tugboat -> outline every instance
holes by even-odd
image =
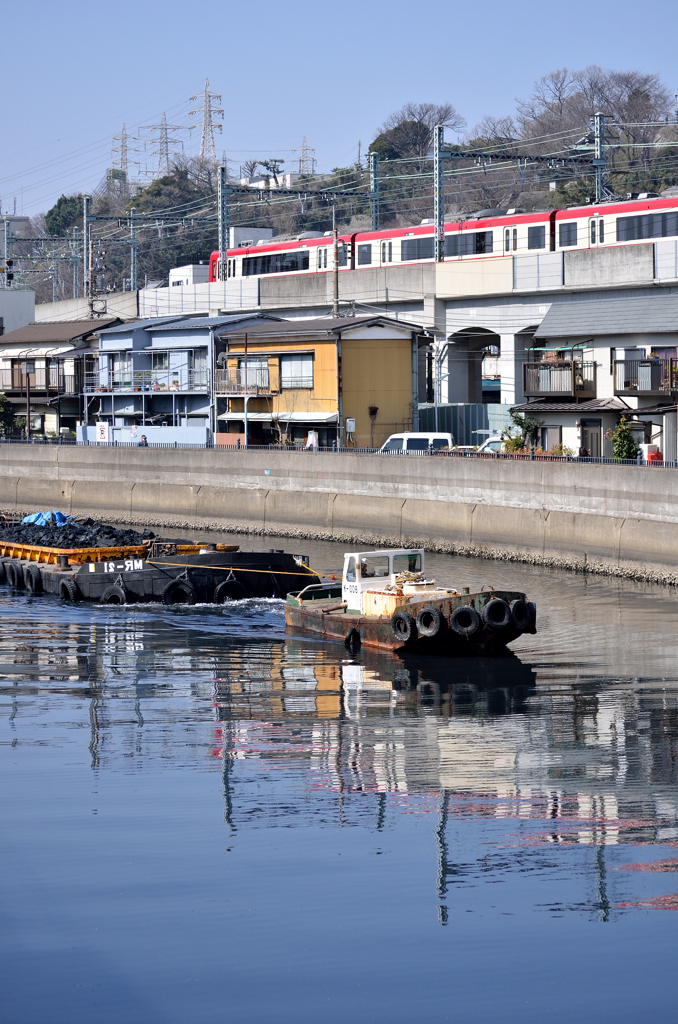
[[[312,584],[299,591],[288,593],[285,608],[286,624],[291,627],[344,641],[351,650],[363,645],[392,650],[405,650],[465,656],[498,653],[523,633],[536,633],[536,607],[522,592],[500,591],[485,587],[479,592],[471,594],[467,586],[461,590],[437,587],[435,580],[427,579],[424,570],[424,549],[408,548],[345,553],[341,586],[333,581]]]

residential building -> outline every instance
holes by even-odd
[[[317,432],[320,446],[343,445],[359,447],[379,447],[393,431],[417,428],[418,345],[424,342],[420,326],[382,316],[317,318],[234,326],[220,333],[219,372],[215,382],[216,417],[229,437],[245,436],[245,411],[249,443],[303,443],[310,429]]]
[[[142,320],[116,326],[100,334],[97,364],[84,377],[84,416],[78,439],[92,441],[96,439],[96,423],[108,423],[110,440],[131,443],[144,432],[150,442],[204,444],[210,441],[215,429],[214,394],[214,373],[218,339],[222,331],[249,324],[258,325],[268,318],[259,314],[237,316],[203,317],[180,316]]]
[[[101,330],[120,322],[114,318],[98,320],[31,323],[0,337],[0,391],[6,395],[19,417],[31,414],[31,432],[54,434],[74,430],[81,419],[83,382],[87,374],[96,363],[98,356],[99,335]]]
[[[676,399],[678,395],[678,294],[661,293],[552,304],[527,347],[523,370],[522,388],[527,401],[514,407],[540,419],[539,442],[547,450],[560,443],[577,452],[583,447],[593,456],[612,455],[611,441],[605,435],[624,417],[637,435],[638,443],[654,443],[667,459],[676,459]]]

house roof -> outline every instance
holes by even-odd
[[[345,317],[339,316],[279,321],[275,323],[255,325],[247,329],[248,338],[282,337],[286,336],[323,335],[331,336],[359,327],[385,325],[402,330],[422,332],[424,328],[420,325],[383,316]]]
[[[3,335],[1,342],[3,348],[9,344],[20,344],[27,346],[56,344],[68,342],[73,343],[100,331],[117,322],[118,318],[114,317],[100,320],[44,322],[32,323]]]
[[[273,322],[281,321],[279,317],[258,312],[243,314],[235,314],[211,317],[207,316],[191,317],[164,324],[154,320],[146,329],[150,331],[159,330],[170,330],[174,331],[191,330],[203,327],[216,328],[253,320],[269,320]]]
[[[512,407],[512,411],[529,412],[533,414],[540,413],[574,412],[584,414],[590,412],[623,412],[627,413],[632,411],[628,405],[619,398],[605,398],[601,399],[592,399],[580,402],[570,401],[564,401],[560,402],[544,400],[536,400],[532,402],[526,402]]]
[[[622,297],[584,301],[575,301],[552,304],[535,333],[535,338],[562,338],[604,335],[668,333],[678,333],[678,294],[656,295],[639,297]]]
[[[118,326],[112,327],[103,332],[107,335],[115,333],[126,333],[132,330],[147,329],[153,325],[160,325],[172,323],[174,321],[181,320],[186,318],[186,314],[160,318],[155,318],[143,320],[138,320],[120,324]]]

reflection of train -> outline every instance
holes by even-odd
[[[633,200],[537,213],[515,213],[498,210],[482,210],[461,221],[445,224],[445,260],[531,254],[632,244],[662,237],[678,238],[678,198],[662,198],[646,194]],[[210,254],[209,281],[288,274],[328,273],[333,270],[333,238],[308,232],[295,239],[256,244],[253,240],[227,252],[226,266],[221,265],[218,251]],[[339,271],[355,270],[432,261],[434,257],[434,224],[425,220],[419,226],[341,235],[339,239]]]

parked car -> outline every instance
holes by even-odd
[[[454,439],[450,433],[440,432],[406,432],[391,435],[381,448],[379,452],[406,453],[419,453],[431,451],[451,450],[454,446]]]
[[[455,450],[460,451],[468,451],[488,454],[504,450],[504,441],[500,435],[494,435],[487,438],[479,447],[473,446],[455,446]]]

